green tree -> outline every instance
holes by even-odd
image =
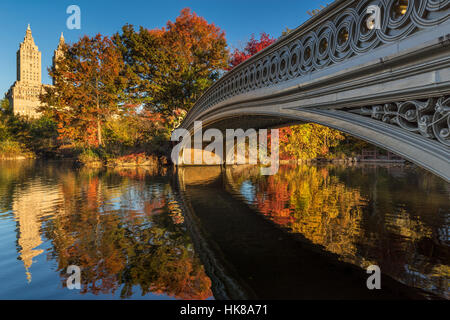
[[[135,31],[134,26],[128,24],[122,27],[122,33],[117,33],[113,35],[112,39],[115,44],[122,54],[125,65],[124,71],[128,76],[128,81],[126,90],[129,100],[137,104],[142,104],[146,106],[151,106],[154,100],[154,94],[160,90],[162,78],[169,73],[168,66],[168,58],[166,53],[161,49],[162,45],[159,38],[148,30],[141,26],[138,31]]]
[[[175,22],[169,21],[164,29],[147,30],[141,27],[139,31],[135,31],[132,26],[127,25],[122,28],[122,34],[116,34],[113,38],[117,46],[121,51],[128,70],[132,71],[130,92],[135,100],[143,103],[149,110],[167,115],[173,115],[174,111],[181,110],[188,111],[211,84],[218,79],[221,73],[227,66],[228,54],[224,31],[185,8]]]
[[[5,98],[1,100],[0,101],[0,113],[1,111],[0,118],[0,141],[4,141],[8,139],[10,135],[8,127],[5,120],[6,116],[9,112],[9,101]]]
[[[10,104],[8,99],[5,97],[4,99],[0,100],[0,110],[2,114],[6,114],[11,112],[10,108]]]

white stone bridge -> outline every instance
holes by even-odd
[[[391,151],[450,181],[450,0],[337,0],[302,25],[226,74],[209,89],[189,112],[181,127],[193,131],[194,121],[202,120],[204,128],[268,128],[304,122],[313,122],[337,129]],[[379,29],[366,24],[370,15],[366,8],[376,4],[380,10],[381,23]]]

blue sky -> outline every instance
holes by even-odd
[[[165,26],[168,20],[175,20],[182,8],[189,7],[199,15],[204,17],[209,22],[213,22],[225,31],[227,40],[230,47],[242,47],[252,33],[258,34],[262,32],[266,32],[277,38],[286,27],[293,28],[297,27],[309,18],[306,11],[315,9],[322,5],[326,5],[327,1],[317,0],[230,0],[224,1],[220,0],[161,0],[157,1],[149,0],[129,0],[125,1],[103,0],[67,0],[1,0],[0,7],[0,99],[16,79],[16,53],[19,43],[23,41],[27,24],[30,23],[35,41],[42,53],[42,77],[44,83],[51,83],[47,73],[47,68],[51,63],[53,52],[57,45],[60,33],[64,32],[65,39],[69,42],[77,41],[83,35],[93,35],[97,33],[111,35],[119,30],[124,24],[129,23],[137,26],[141,25],[150,29]],[[81,30],[67,30],[66,21],[69,16],[66,12],[67,7],[73,4],[78,5],[81,10]]]

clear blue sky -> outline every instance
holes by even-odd
[[[123,0],[119,1],[109,0],[52,0],[1,0],[0,8],[0,99],[16,79],[16,53],[19,43],[23,41],[27,24],[30,23],[35,41],[42,54],[42,77],[44,83],[51,83],[47,73],[47,68],[51,63],[53,52],[57,45],[60,33],[63,32],[67,42],[74,42],[84,35],[93,35],[97,33],[111,35],[120,30],[121,26],[127,23],[137,26],[141,25],[150,29],[165,26],[168,20],[174,21],[183,7],[189,7],[199,15],[214,23],[225,31],[228,43],[231,48],[237,47],[241,48],[252,33],[258,34],[262,32],[266,32],[277,38],[286,27],[293,28],[297,27],[309,18],[306,12],[332,1],[312,0],[193,0],[188,1],[176,0]],[[78,5],[81,9],[81,30],[67,30],[66,21],[69,16],[66,12],[67,7],[72,4]]]

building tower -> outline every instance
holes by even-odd
[[[53,67],[56,68],[56,61],[64,56],[64,50],[65,40],[62,32],[61,34],[58,45],[55,51],[54,50],[53,61]],[[53,85],[55,84],[55,80],[53,78]]]
[[[39,96],[42,90],[41,67],[41,53],[36,45],[32,36],[30,25],[28,25],[25,37],[17,52],[17,81],[12,85],[7,94],[11,107],[14,113],[31,117],[37,117],[38,115],[36,111],[40,104]]]
[[[41,53],[36,45],[35,45],[31,30],[30,25],[28,25],[25,36],[24,40],[20,45],[19,49],[17,52],[17,80],[21,81],[25,83],[34,84],[40,85],[42,83],[41,74]]]

